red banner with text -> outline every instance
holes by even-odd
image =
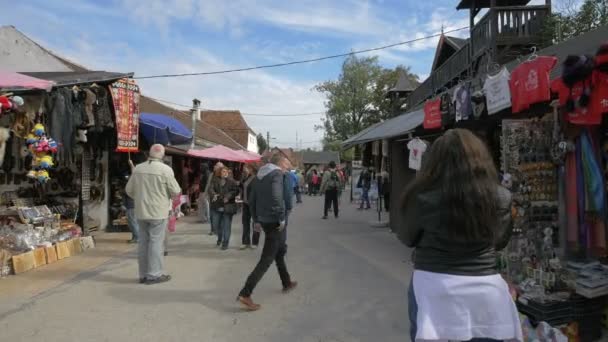
[[[116,152],[138,152],[139,148],[138,144],[139,140],[139,121],[140,111],[139,107],[140,99],[140,89],[133,79],[121,79],[111,84],[110,89],[112,96],[116,118],[117,140]]]

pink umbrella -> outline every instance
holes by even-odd
[[[242,155],[245,161],[243,162],[257,162],[261,160],[261,156],[259,154],[248,151],[242,150],[238,150],[234,152],[236,152]]]
[[[0,71],[0,89],[39,89],[43,90],[50,91],[54,84],[54,82],[40,79],[17,73],[13,72],[4,71]]]
[[[195,157],[220,160],[238,162],[246,162],[257,161],[254,157],[250,155],[246,155],[240,152],[244,151],[236,151],[222,145],[216,145],[216,146],[202,150],[189,150],[188,154]]]

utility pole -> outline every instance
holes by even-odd
[[[195,149],[196,137],[196,128],[197,120],[201,119],[200,114],[200,100],[196,99],[193,99],[193,107],[191,111],[192,127],[192,136],[191,149]]]
[[[298,135],[298,131],[296,131],[296,150],[299,150],[299,142]]]
[[[270,143],[270,134],[268,130],[267,133],[267,149],[270,153],[271,148]]]

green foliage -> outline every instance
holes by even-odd
[[[547,45],[558,43],[578,36],[584,33],[608,24],[608,0],[584,0],[581,6],[577,7],[575,2],[568,2],[568,5],[560,11],[552,14],[546,22],[543,32],[543,39]]]
[[[418,77],[410,72],[409,67],[399,66],[394,69],[386,69],[379,65],[377,57],[359,57],[352,55],[345,60],[342,67],[342,72],[337,80],[326,81],[317,85],[314,89],[324,94],[327,99],[325,105],[327,109],[323,122],[315,128],[324,130],[324,149],[339,151],[341,142],[362,130],[378,122],[392,117],[402,111],[403,101],[392,101],[386,98],[386,94],[396,83],[400,73],[404,73],[414,81],[418,83]]]
[[[259,154],[263,154],[266,150],[268,148],[268,144],[266,140],[262,134],[258,134],[256,138],[257,142],[258,152]]]

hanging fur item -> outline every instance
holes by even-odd
[[[5,155],[6,147],[7,140],[10,138],[10,130],[6,128],[0,128],[0,166],[3,164]]]
[[[582,82],[584,89],[578,101],[579,107],[587,107],[590,101],[591,87],[591,76],[595,65],[593,57],[585,55],[569,55],[563,63],[562,80],[565,85],[570,89],[570,97],[566,105],[567,110],[571,112],[575,110],[576,106],[575,100],[572,97],[572,89],[577,83]]]

